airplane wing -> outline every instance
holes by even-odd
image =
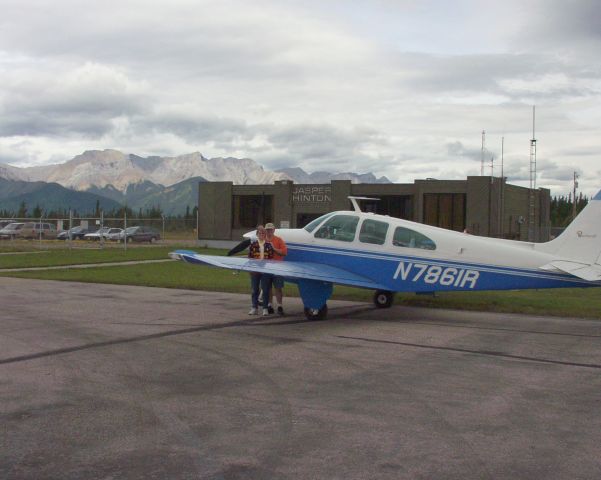
[[[595,264],[588,264],[579,262],[564,260],[556,260],[539,268],[546,270],[558,270],[588,281],[601,281],[601,265]]]
[[[319,281],[378,290],[388,290],[388,288],[366,277],[361,276],[343,269],[323,264],[304,262],[265,260],[258,260],[239,257],[228,257],[197,254],[195,251],[179,250],[168,254],[172,258],[185,261],[189,263],[202,264],[233,270],[264,273],[280,276],[292,281],[297,280],[308,280]]]

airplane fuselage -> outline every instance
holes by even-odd
[[[348,270],[386,285],[390,291],[402,292],[425,292],[463,290],[468,291],[485,290],[553,288],[596,286],[599,282],[591,283],[561,272],[545,271],[540,268],[554,260],[552,255],[539,251],[535,243],[486,238],[448,230],[390,217],[361,212],[336,212],[331,218],[337,214],[357,218],[356,229],[351,239],[345,237],[341,240],[322,237],[319,226],[311,232],[304,229],[279,230],[277,234],[284,238],[288,246],[286,261],[309,262],[330,265]],[[388,224],[386,231],[379,240],[383,244],[373,244],[370,236],[367,242],[362,240],[363,223],[367,220]],[[415,233],[421,238],[426,237],[428,242],[423,241],[421,246],[405,242],[396,241],[398,229]]]

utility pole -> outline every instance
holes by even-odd
[[[504,192],[505,188],[504,169],[504,137],[502,137],[501,142],[501,176],[500,195],[500,199],[499,226],[500,238],[504,238]]]

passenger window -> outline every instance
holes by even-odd
[[[368,219],[366,219],[362,224],[359,237],[360,242],[365,243],[373,244],[382,245],[384,244],[389,225],[385,222]]]
[[[431,239],[420,233],[410,229],[402,227],[396,227],[393,238],[393,245],[402,247],[426,249],[429,250],[436,250],[436,244]]]
[[[354,241],[355,234],[359,219],[358,217],[349,215],[337,215],[327,220],[319,229],[315,234],[315,238],[322,238],[350,242]]]

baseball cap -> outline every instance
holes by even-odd
[[[267,223],[264,228],[267,230],[275,230],[275,227],[273,223]]]

